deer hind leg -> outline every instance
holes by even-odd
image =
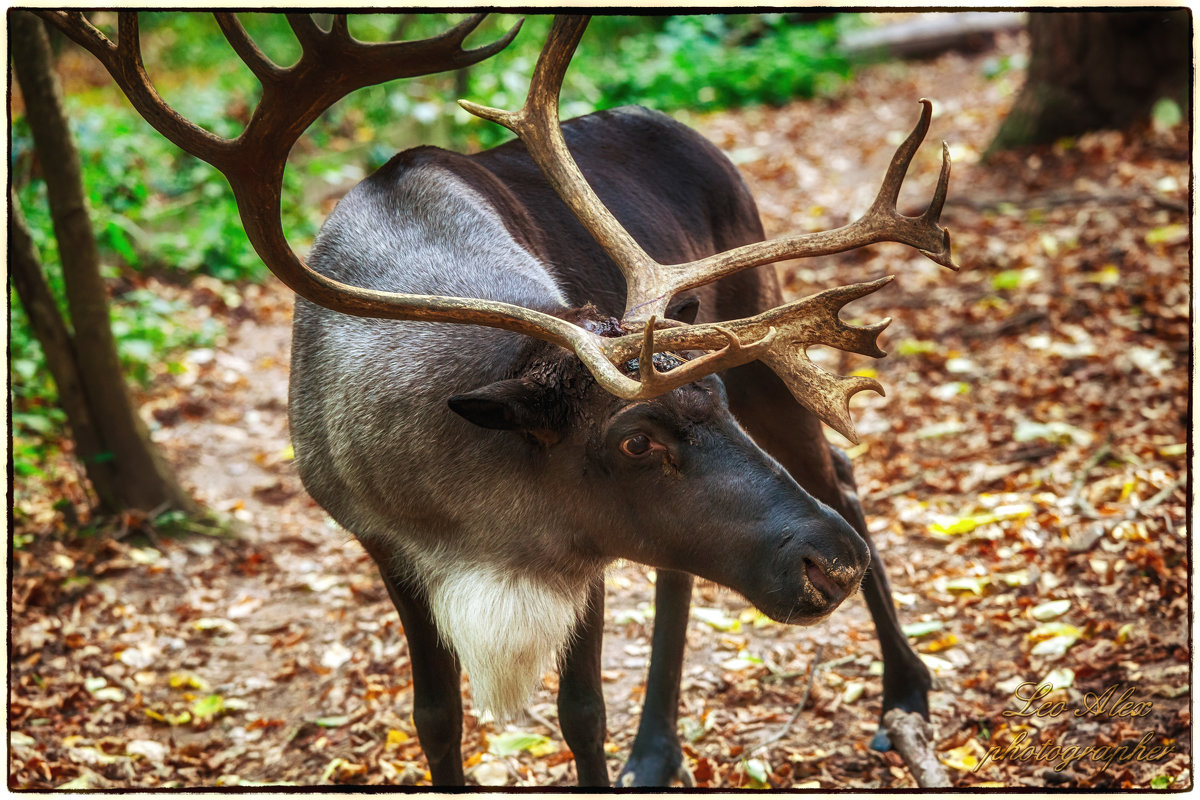
[[[394,578],[382,564],[386,563],[372,553],[389,594],[400,616],[407,641],[413,681],[413,719],[421,746],[427,759],[432,780],[435,785],[460,786],[465,783],[461,751],[462,723],[461,669],[456,655],[442,643],[426,600],[405,581]]]
[[[588,606],[573,640],[562,661],[557,702],[560,725],[564,739],[573,754],[580,786],[610,786],[604,748],[606,733],[606,713],[601,681],[601,663],[604,620],[604,578],[598,578],[590,586]]]
[[[691,785],[691,776],[684,764],[677,729],[681,679],[693,577],[681,572],[661,570],[657,574],[655,598],[656,606],[651,656],[642,715],[630,755],[618,778],[617,785],[641,787],[668,786],[676,777],[686,785]]]
[[[900,627],[883,562],[867,531],[866,521],[858,496],[849,458],[842,451],[831,447],[835,469],[844,502],[842,513],[863,537],[870,551],[871,563],[863,584],[863,592],[875,625],[884,664],[883,685],[883,700],[879,727],[870,745],[873,750],[884,751],[891,749],[891,743],[882,722],[883,715],[895,708],[919,713],[928,720],[929,715],[927,695],[932,683],[929,670],[910,647]]]

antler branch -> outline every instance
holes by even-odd
[[[264,87],[269,84],[276,84],[285,76],[285,70],[268,58],[249,36],[234,12],[213,12],[214,17],[225,37],[237,55],[246,65]]]
[[[852,442],[858,441],[848,409],[849,400],[857,392],[869,389],[884,394],[879,382],[865,377],[835,377],[816,366],[807,356],[807,347],[820,344],[871,357],[882,357],[887,354],[878,346],[877,337],[891,322],[890,318],[865,326],[850,325],[839,319],[839,311],[849,303],[881,289],[895,279],[891,275],[874,281],[829,289],[748,318],[724,323],[675,327],[654,331],[653,351],[710,350],[716,351],[658,376],[662,385],[673,389],[707,374],[761,359],[784,381],[796,400]],[[646,364],[644,335],[632,334],[600,342],[611,362],[622,363],[640,352],[639,364]],[[709,369],[688,369],[717,355]]]
[[[462,99],[458,103],[470,113],[502,125],[517,134],[525,144],[529,153],[561,198],[617,265],[627,280],[630,297],[646,293],[640,286],[651,278],[659,266],[640,246],[616,219],[595,193],[569,152],[559,124],[559,96],[566,69],[589,21],[587,16],[559,15],[555,19],[545,47],[538,58],[525,103],[519,111],[513,112],[487,107]],[[646,315],[664,317],[665,308]]]

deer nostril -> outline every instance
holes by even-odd
[[[805,574],[813,586],[830,601],[840,601],[846,594],[845,590],[841,587],[812,559],[804,558]]]

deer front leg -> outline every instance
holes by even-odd
[[[879,727],[870,745],[873,750],[882,751],[891,750],[891,743],[882,722],[883,715],[895,708],[918,713],[928,720],[929,715],[927,694],[932,684],[929,670],[912,649],[900,627],[882,560],[868,533],[864,514],[858,496],[849,458],[837,448],[830,448],[844,503],[842,513],[866,541],[870,552],[870,566],[863,583],[863,592],[876,629],[884,665],[883,682],[883,701]]]
[[[657,574],[655,598],[656,607],[650,663],[642,715],[630,756],[618,778],[617,785],[623,787],[647,787],[668,786],[675,777],[690,785],[691,777],[684,764],[677,731],[680,685],[692,586],[692,575],[660,569]]]
[[[604,593],[603,578],[598,578],[590,588],[588,610],[562,663],[557,701],[559,721],[564,739],[575,758],[579,786],[610,786],[604,750],[606,734],[606,713],[601,681]]]
[[[413,681],[413,719],[421,746],[427,759],[432,780],[435,785],[460,786],[465,784],[461,751],[462,721],[461,669],[456,655],[442,643],[426,601],[404,581],[393,579],[382,566],[380,573],[401,619],[407,641]]]

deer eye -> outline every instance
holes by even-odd
[[[651,452],[654,444],[650,438],[644,434],[635,434],[623,440],[620,445],[621,452],[628,456],[635,457],[641,457]]]

